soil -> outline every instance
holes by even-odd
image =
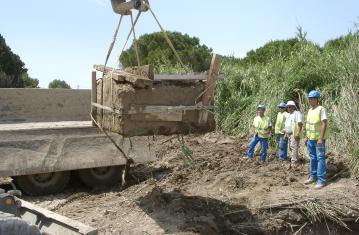
[[[359,216],[359,203],[357,199],[359,195],[358,181],[351,178],[348,170],[338,157],[333,155],[328,157],[328,186],[316,191],[313,185],[304,185],[303,182],[307,179],[309,167],[307,159],[303,159],[297,167],[289,169],[289,162],[280,161],[272,153],[265,164],[260,164],[258,155],[255,161],[245,160],[248,139],[240,136],[230,136],[219,133],[209,133],[204,135],[189,135],[184,137],[185,145],[181,147],[180,141],[175,136],[155,137],[157,161],[144,165],[135,165],[129,172],[125,187],[119,186],[110,190],[98,189],[93,192],[76,182],[63,194],[43,197],[29,197],[25,199],[63,215],[97,228],[101,234],[359,234],[359,226],[355,221]],[[329,217],[334,208],[344,208],[344,213],[339,216],[352,231],[332,221],[335,216]],[[321,208],[330,215],[326,217],[316,217],[314,211]]]

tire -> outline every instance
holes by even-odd
[[[41,235],[41,234],[38,228],[34,226],[29,224],[17,217],[11,214],[5,213],[4,213],[0,211],[0,234],[13,235],[23,234],[26,235]]]
[[[77,170],[77,174],[80,180],[86,185],[92,188],[101,187],[109,187],[114,186],[120,183],[121,181],[122,171],[123,167],[121,166],[108,166],[110,167],[93,168],[81,170]]]
[[[49,194],[56,194],[62,192],[68,183],[70,179],[70,171],[65,171],[63,172],[56,172],[30,175],[20,176],[13,177],[15,183],[25,194],[33,196],[37,196]]]

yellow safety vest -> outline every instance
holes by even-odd
[[[285,112],[279,112],[277,115],[277,117],[275,127],[275,134],[282,134],[282,131],[284,128],[286,116],[289,113]]]
[[[269,128],[270,122],[269,117],[265,117],[261,118],[260,116],[256,116],[254,119],[253,125],[254,125],[256,133],[258,134],[258,137],[263,138],[269,138]]]
[[[306,121],[306,135],[309,140],[318,140],[320,136],[321,128],[321,120],[320,113],[323,108],[322,106],[319,106],[314,109],[311,108],[308,112],[307,118]],[[324,137],[324,139],[327,139],[327,130]]]

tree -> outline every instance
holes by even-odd
[[[299,25],[298,27],[297,25],[297,29],[296,36],[299,40],[304,41],[306,40],[307,33],[308,32],[304,31],[303,27]]]
[[[70,85],[67,84],[66,81],[57,79],[54,79],[51,83],[50,81],[48,88],[56,88],[71,89]]]
[[[21,77],[20,77],[23,83],[23,87],[26,88],[39,88],[39,80],[34,78],[30,78],[28,74],[26,73],[21,74]]]
[[[183,34],[178,32],[167,32],[168,36],[172,42],[184,64],[198,72],[208,70],[210,64],[212,49],[200,44],[199,38],[195,37],[191,37],[187,34]],[[156,68],[162,64],[169,65],[176,65],[178,62],[174,54],[167,43],[161,31],[153,33],[142,35],[137,41],[137,45],[139,52],[139,56],[142,64],[153,64]],[[136,66],[137,62],[134,43],[133,43],[130,48],[122,53],[120,60],[124,67],[132,66]]]
[[[0,33],[0,87],[5,88],[18,88],[29,87],[36,88],[38,85],[38,80],[30,78],[27,73],[27,69],[25,68],[25,64],[21,61],[20,57],[12,52],[9,46],[8,47],[5,40]]]

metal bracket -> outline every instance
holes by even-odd
[[[147,5],[146,5],[148,1],[138,0],[131,0],[127,2],[125,1],[127,0],[111,0],[112,7],[114,12],[123,15],[129,15],[131,14],[131,10],[137,10],[143,12],[147,11],[148,9]]]

